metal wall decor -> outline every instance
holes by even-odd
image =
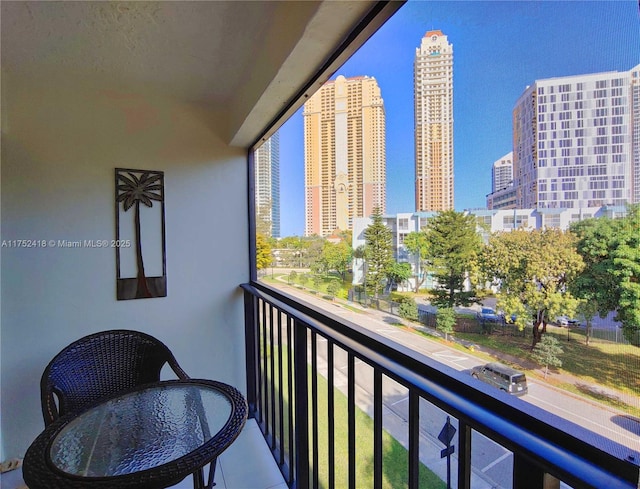
[[[116,238],[115,242],[117,278],[117,300],[123,300],[157,297],[167,297],[166,268],[165,217],[164,198],[164,172],[116,168],[115,173]]]

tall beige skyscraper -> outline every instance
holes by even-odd
[[[381,91],[375,79],[367,76],[348,78],[339,75],[334,81],[329,81],[304,104],[305,171],[305,235],[328,236],[336,230],[352,230],[353,218],[370,216],[376,207],[385,212],[386,188],[385,116]]]
[[[415,141],[415,179],[416,211],[438,211],[454,209],[453,136],[453,46],[439,29],[426,32],[416,53],[414,63],[414,109]]]

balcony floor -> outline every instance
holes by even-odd
[[[287,489],[287,486],[254,419],[249,419],[240,435],[232,445],[219,457],[215,477],[216,489]],[[17,469],[0,475],[0,487],[7,489],[17,489],[26,487],[23,482],[21,470]],[[193,481],[192,477],[187,477],[180,484],[171,487],[175,489],[193,489]]]

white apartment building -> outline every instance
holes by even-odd
[[[608,72],[539,80],[525,90],[513,109],[514,133],[513,163],[515,185],[517,189],[516,208],[560,209],[565,208],[578,209],[605,206],[619,206],[640,201],[640,96],[639,79],[640,65],[627,72]]]
[[[438,211],[454,209],[454,158],[453,135],[453,46],[440,30],[433,30],[426,33],[416,51],[414,63],[414,103],[415,157],[415,205],[417,211]]]
[[[492,193],[506,188],[513,185],[513,152],[511,151],[493,163],[492,170]]]

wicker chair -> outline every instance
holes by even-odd
[[[135,386],[160,380],[160,370],[167,363],[180,379],[189,379],[188,375],[184,372],[167,346],[152,336],[137,331],[121,330],[112,330],[92,334],[73,342],[56,355],[46,368],[41,379],[41,399],[44,421],[47,426],[64,414],[82,411],[102,398],[114,395],[124,390]]]
[[[160,373],[165,364],[169,365],[179,379],[189,379],[167,346],[153,336],[140,332],[128,330],[110,330],[89,335],[77,340],[66,347],[53,358],[44,371],[41,381],[41,399],[44,421],[47,426],[63,415],[81,411],[103,398],[115,395],[126,389],[160,380]],[[195,488],[211,488],[216,484],[213,482],[217,460],[213,460],[210,466],[207,484],[205,486],[204,469],[200,469],[193,474]]]

